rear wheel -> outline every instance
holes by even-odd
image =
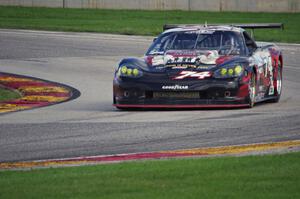
[[[251,74],[251,78],[249,83],[249,87],[248,102],[250,108],[252,108],[253,107],[255,103],[256,89],[256,74],[254,72]]]
[[[276,82],[274,94],[275,94],[275,98],[270,101],[276,103],[279,101],[282,91],[282,70],[281,65],[278,65],[278,69],[276,78],[275,82]]]

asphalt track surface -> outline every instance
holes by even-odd
[[[109,35],[105,34],[45,32],[33,31],[10,30],[0,30],[0,71],[5,72],[31,76],[62,83],[78,89],[81,93],[80,97],[72,101],[52,106],[30,110],[0,115],[0,162],[35,160],[84,156],[145,152],[166,150],[194,148],[281,141],[300,139],[300,65],[300,45],[280,45],[284,52],[284,77],[282,98],[279,103],[261,103],[251,109],[230,109],[163,111],[119,111],[112,106],[112,82],[114,69],[121,58],[129,56],[142,56],[151,42],[151,37]]]

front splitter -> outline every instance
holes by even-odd
[[[218,104],[196,105],[159,105],[155,104],[151,105],[152,104],[147,105],[131,104],[114,104],[113,106],[117,107],[118,108],[145,108],[152,109],[150,108],[157,109],[161,109],[159,108],[166,109],[192,109],[209,108],[240,108],[249,107],[249,105],[247,104]]]

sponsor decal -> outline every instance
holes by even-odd
[[[186,85],[165,85],[161,87],[163,88],[161,89],[168,90],[186,90],[190,87]]]
[[[205,65],[201,65],[196,67],[198,68],[196,69],[208,69],[213,67]]]
[[[273,65],[271,53],[268,51],[260,51],[255,54],[254,53],[253,59],[249,60],[251,61],[256,65],[258,66],[258,70],[260,75],[264,76],[264,79],[268,79],[270,83],[269,88],[268,95],[274,95],[274,84],[273,69]]]
[[[182,50],[170,50],[164,53],[164,55],[160,55],[150,56],[145,58],[145,61],[153,66],[159,66],[164,65],[167,67],[176,68],[174,69],[192,68],[196,68],[207,69],[210,67],[214,67],[211,65],[215,65],[216,61],[219,57],[219,56],[218,52],[214,50],[210,51],[200,52],[202,51]]]
[[[219,56],[217,51],[208,51],[204,54],[200,52],[196,52],[192,51],[191,52],[187,51],[180,51],[178,52],[168,51],[164,57],[164,62],[168,67],[172,67],[180,65],[182,66],[191,67],[198,67],[202,66],[202,68],[204,64],[209,65],[215,65],[216,61],[219,57]]]
[[[262,67],[261,66],[258,70],[259,74],[264,74],[264,68]]]
[[[203,79],[209,77],[211,77],[211,72],[207,71],[203,72],[187,71],[181,71],[178,76],[177,75],[174,79],[178,80],[188,78],[192,78]]]
[[[194,64],[195,62],[195,58],[189,57],[170,57],[168,54],[166,57],[166,65],[179,64]]]
[[[152,59],[152,65],[154,66],[163,65],[164,63],[164,56],[162,55],[157,55],[159,56],[154,56]]]
[[[186,69],[192,67],[194,68],[194,65],[178,65],[180,66],[174,65],[168,65],[168,67],[171,67],[173,69]]]
[[[259,91],[264,91],[265,87],[263,86],[259,86]]]
[[[205,64],[216,64],[216,61],[219,57],[218,51],[214,50],[212,51],[210,51],[205,54],[206,55],[201,55],[199,58],[199,62]]]
[[[265,73],[264,71],[265,77],[267,77],[268,73],[268,71],[272,73],[271,69],[272,71],[272,60],[270,55],[269,55],[263,58],[264,68]]]
[[[168,65],[170,64],[166,65],[166,66],[171,68],[174,69],[188,69],[186,68],[200,69],[207,70],[215,66],[207,65],[202,65],[186,64],[179,64],[181,65],[173,64]]]
[[[268,61],[267,66],[269,73],[270,86],[269,89],[269,95],[274,95],[274,83],[273,70],[272,59],[270,55],[268,58]]]
[[[269,77],[270,82],[269,93],[267,94],[272,95],[274,94],[274,84],[273,71],[272,58],[270,53],[268,52],[267,52],[263,55],[265,56],[261,59],[263,59],[264,73],[265,78],[268,78]]]
[[[186,31],[185,34],[212,34],[216,31],[212,30],[192,30],[190,31]]]

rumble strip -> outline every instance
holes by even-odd
[[[203,148],[198,148],[182,150],[167,151],[155,152],[144,153],[124,154],[113,155],[99,156],[93,156],[61,159],[45,160],[22,162],[0,162],[0,170],[11,169],[25,169],[38,168],[74,166],[87,165],[109,163],[114,163],[128,161],[138,160],[155,159],[170,158],[191,157],[206,157],[220,155],[239,155],[255,153],[260,153],[275,150],[293,149],[294,148],[298,149],[300,146],[300,140],[292,140],[294,141],[289,141],[270,143],[251,144],[245,145],[240,145],[219,147]]]
[[[30,109],[34,108],[47,106],[64,102],[74,99],[80,96],[80,92],[73,88],[68,86],[53,82],[36,78],[0,72],[0,85],[1,85],[9,89],[15,90],[21,93],[21,98],[2,102],[0,102],[0,114],[5,113],[17,111]]]

